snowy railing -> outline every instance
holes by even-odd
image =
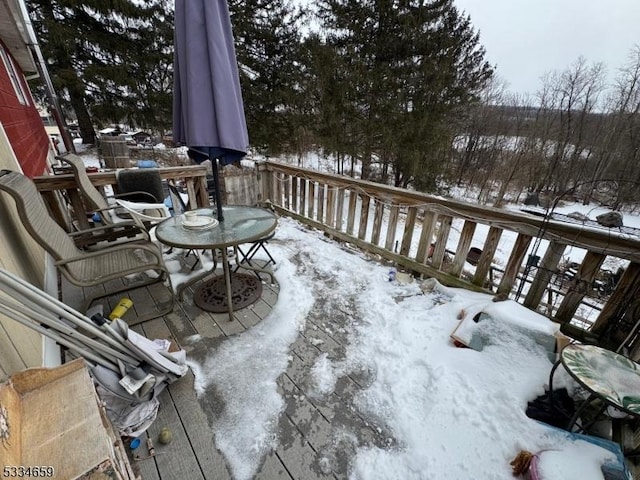
[[[636,308],[640,313],[640,305],[635,303],[640,285],[640,238],[607,230],[549,220],[549,215],[538,216],[440,198],[416,192],[355,179],[271,162],[258,164],[259,200],[274,206],[279,212],[326,232],[332,238],[349,243],[411,272],[435,278],[444,284],[508,296],[562,324],[564,331],[575,337],[616,346],[624,342],[638,352]],[[610,288],[600,288],[605,270],[602,264],[623,266]],[[582,256],[577,263],[573,260],[576,255]]]

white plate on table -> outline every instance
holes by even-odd
[[[191,218],[183,218],[182,223],[183,227],[190,230],[205,230],[214,227],[218,225],[218,220],[212,217],[204,216],[196,216]]]

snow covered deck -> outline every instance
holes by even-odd
[[[339,291],[331,291],[331,278],[318,278],[317,288],[323,293],[312,308],[304,327],[290,347],[289,365],[277,380],[277,390],[287,404],[277,426],[278,447],[267,455],[254,477],[260,479],[304,479],[345,478],[356,446],[377,446],[383,448],[394,445],[394,438],[372,419],[364,418],[353,405],[353,397],[368,383],[367,372],[347,375],[337,382],[334,393],[325,398],[314,398],[312,381],[309,375],[320,356],[325,354],[335,361],[343,360],[347,343],[347,324],[353,320],[348,312],[354,305],[348,306],[353,300],[342,296]],[[141,445],[134,454],[147,458],[146,439],[151,437],[157,456],[141,460],[133,460],[134,468],[139,470],[143,480],[164,479],[229,479],[233,477],[223,455],[216,446],[212,427],[224,401],[213,391],[198,398],[192,371],[184,378],[171,386],[160,395],[161,405],[157,419],[141,440]],[[271,312],[278,298],[279,286],[264,282],[262,296],[256,303],[235,313],[235,320],[230,322],[227,315],[205,312],[193,303],[193,288],[186,289],[184,302],[178,303],[172,314],[137,325],[132,329],[150,338],[165,338],[173,340],[188,352],[189,357],[203,363],[211,352],[232,336],[246,331],[260,322]],[[130,292],[135,307],[142,311],[150,303],[163,303],[164,290],[152,287]],[[157,440],[159,431],[168,426],[174,437],[169,445],[160,445]],[[68,303],[79,300],[79,292],[73,286],[65,285],[64,295]],[[105,309],[115,306],[119,298],[109,298]]]
[[[354,435],[359,445],[374,445],[383,447],[394,440],[370,419],[363,418],[352,405],[353,397],[367,381],[366,375],[344,377],[335,388],[335,392],[327,398],[312,398],[309,374],[319,356],[326,352],[335,360],[344,356],[346,314],[337,314],[333,306],[318,304],[313,310],[304,328],[291,346],[289,367],[277,380],[278,390],[286,404],[277,426],[278,447],[268,454],[255,475],[259,479],[302,479],[347,478],[349,459],[354,453]],[[157,454],[156,458],[136,462],[143,479],[228,479],[233,478],[223,456],[216,447],[212,427],[220,413],[224,401],[213,388],[198,400],[194,386],[194,376],[190,372],[187,377],[173,385],[161,395],[161,405],[158,418],[147,433],[155,441],[161,428],[168,426],[173,433],[173,442],[167,446],[155,444]],[[226,316],[204,313],[194,306],[189,307],[188,303],[180,308],[184,313],[144,323],[138,331],[150,337],[173,338],[188,351],[190,356],[204,362],[208,355],[230,336],[251,327],[251,323],[244,325],[242,319],[230,323]],[[277,298],[277,289],[269,288],[262,296],[266,307]],[[270,309],[260,307],[260,315],[267,315]],[[344,435],[344,444],[333,442]],[[240,310],[238,316],[252,316]],[[332,458],[327,456],[327,447],[333,454]],[[248,373],[240,369],[238,375]],[[335,311],[330,315],[326,315],[330,309]]]
[[[521,449],[536,452],[552,449],[562,452],[564,466],[572,471],[590,458],[589,471],[599,473],[599,464],[612,455],[584,444],[525,416],[526,403],[543,393],[552,365],[547,351],[535,343],[530,332],[557,329],[549,320],[511,301],[492,303],[492,295],[442,287],[423,292],[416,281],[408,285],[388,281],[388,267],[291,219],[281,218],[275,237],[268,246],[277,263],[274,270],[279,286],[265,284],[261,301],[238,312],[233,323],[225,316],[205,313],[193,304],[191,290],[171,314],[133,327],[150,338],[172,338],[187,351],[191,372],[162,393],[159,415],[146,434],[153,440],[157,456],[133,462],[144,479],[368,479],[513,478],[509,463]],[[450,335],[464,317],[481,338],[491,339],[481,351],[454,347]],[[151,303],[163,301],[160,289],[133,293],[134,308],[146,309]],[[158,433],[167,426],[174,436],[169,445],[158,444]],[[471,322],[478,312],[485,312],[497,321]],[[570,377],[558,375],[553,385],[572,387]],[[135,454],[146,457],[146,435]]]

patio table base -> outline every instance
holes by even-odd
[[[207,281],[197,288],[194,293],[194,303],[203,310],[215,313],[223,313],[228,311],[225,280],[223,275],[219,275]],[[248,306],[257,301],[260,297],[262,293],[262,283],[254,275],[233,273],[231,276],[231,287],[232,305],[234,311]]]

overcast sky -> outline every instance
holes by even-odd
[[[640,43],[640,0],[455,0],[455,4],[470,15],[475,29],[480,31],[480,40],[487,52],[487,60],[497,67],[497,74],[508,82],[511,92],[535,94],[542,83],[540,79],[545,72],[566,69],[582,55],[591,63],[602,62],[607,66],[608,78],[612,78],[625,61],[633,46]]]

